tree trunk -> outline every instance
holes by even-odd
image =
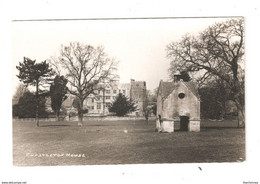
[[[238,124],[237,126],[238,128],[246,126],[245,125],[245,107],[238,102],[238,100],[235,100],[236,106],[237,106],[238,116]]]
[[[103,107],[103,115],[105,115],[105,89],[103,89],[103,102],[102,107],[103,105],[102,109]]]
[[[84,100],[80,99],[78,113],[78,126],[82,126],[83,118],[83,104]]]
[[[56,121],[59,121],[59,111],[56,111]]]
[[[39,91],[39,83],[37,79],[36,81],[36,126],[39,127],[39,93],[38,95]]]
[[[245,110],[243,109],[238,109],[238,128],[243,127],[245,127]]]
[[[36,126],[39,127],[39,120],[38,109],[38,105],[37,103],[36,110]]]

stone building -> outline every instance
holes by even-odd
[[[181,79],[180,75],[176,74],[174,77],[174,82],[163,82],[161,79],[159,86],[157,97],[157,111],[156,130],[163,132],[174,132],[175,130],[192,131],[196,132],[200,131],[200,101],[198,92],[197,85],[194,81],[188,81],[186,82]]]
[[[130,89],[130,99],[134,101],[136,103],[137,107],[137,111],[133,113],[138,116],[142,116],[144,115],[143,111],[143,107],[146,96],[146,82],[144,81],[136,81],[132,79],[131,78]]]
[[[117,81],[112,82],[104,86],[103,85],[101,90],[96,91],[96,95],[92,94],[87,97],[83,104],[84,105],[84,109],[88,109],[88,115],[95,116],[105,115],[109,114],[109,107],[114,101],[119,93],[121,93],[136,103],[137,109],[136,111],[130,114],[131,115],[139,116],[138,115],[142,116],[143,114],[143,104],[145,99],[146,91],[146,82],[142,81],[136,81],[132,79],[131,79],[130,83],[120,83]],[[75,108],[71,107],[72,105],[73,100],[73,96],[71,96],[64,102],[64,106],[65,104],[68,111],[75,111]]]
[[[109,114],[109,107],[114,101],[119,93],[121,93],[127,97],[130,98],[130,83],[120,83],[117,81],[116,81],[109,84],[106,84],[101,90],[97,91],[97,95],[92,94],[84,101],[84,105],[87,110],[88,108],[88,113],[91,115],[105,115]]]

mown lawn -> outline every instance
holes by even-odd
[[[201,132],[185,132],[177,131],[173,133],[161,133],[155,132],[155,122],[150,120],[148,124],[144,121],[128,121],[84,122],[83,127],[78,127],[76,122],[40,122],[41,127],[36,127],[34,122],[23,122],[13,121],[13,164],[17,166],[59,165],[77,165],[110,164],[134,164],[157,163],[182,163],[205,162],[238,162],[245,160],[245,130],[241,128],[236,128],[236,121],[218,122],[202,121],[201,126]]]

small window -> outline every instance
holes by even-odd
[[[126,90],[123,90],[124,95],[126,92]]]
[[[110,99],[110,96],[107,96],[104,98],[109,99]]]
[[[178,97],[181,99],[183,99],[185,96],[185,94],[183,93],[179,93]]]
[[[113,93],[116,94],[116,91],[118,90],[113,90]]]
[[[106,94],[110,94],[110,90],[106,90]]]

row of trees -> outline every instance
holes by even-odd
[[[47,90],[39,90],[34,93],[30,92],[27,86],[28,85],[21,84],[18,86],[15,94],[13,98],[13,115],[20,118],[42,117],[46,117],[49,113],[46,110],[46,96],[50,97],[51,101],[51,107],[54,112],[56,115],[57,119],[58,119],[62,103],[67,97],[66,95],[67,93],[67,80],[62,76],[56,76],[52,82],[51,82],[49,91]],[[31,61],[29,58],[24,58],[25,61]],[[20,74],[22,74],[21,71]]]
[[[225,22],[215,24],[209,27],[197,35],[186,35],[179,41],[170,43],[166,48],[167,56],[171,60],[169,71],[172,78],[176,71],[182,71],[187,80],[190,80],[188,73],[199,82],[199,90],[202,100],[202,113],[206,116],[223,116],[223,110],[224,102],[231,100],[235,103],[238,111],[238,126],[243,126],[245,118],[244,115],[245,110],[244,89],[244,21],[241,17],[236,19],[231,19]],[[58,117],[61,104],[66,98],[67,92],[76,98],[77,102],[79,121],[82,121],[84,109],[83,108],[83,102],[90,94],[94,94],[104,86],[117,78],[116,72],[117,66],[117,61],[106,54],[103,47],[94,47],[89,45],[85,45],[74,41],[67,46],[61,46],[60,55],[57,57],[53,57],[49,60],[38,63],[26,57],[17,67],[19,73],[18,77],[26,86],[30,85],[35,87],[35,111],[38,127],[39,123],[38,119],[41,103],[41,99],[50,94],[53,102],[52,107]],[[145,100],[143,110],[146,116],[150,111],[155,109],[155,106],[149,108],[148,100]],[[46,85],[51,86],[49,92],[46,88]],[[208,109],[214,109],[213,111],[205,113]]]
[[[48,62],[44,61],[38,63],[34,60],[24,57],[23,62],[19,62],[19,64],[16,68],[20,71],[17,77],[27,86],[35,86],[35,109],[36,125],[39,126],[39,117],[40,103],[41,99],[51,94],[52,105],[51,105],[58,117],[62,102],[66,99],[66,93],[74,95],[78,102],[78,113],[79,121],[82,122],[83,114],[83,102],[90,94],[94,94],[98,90],[105,84],[117,79],[118,76],[115,74],[117,63],[115,59],[109,57],[104,51],[104,47],[94,47],[89,45],[85,45],[78,42],[69,43],[69,46],[61,46],[60,56],[56,58],[51,58]],[[50,91],[46,90],[50,85]],[[69,89],[67,86],[68,83]]]
[[[30,118],[35,117],[37,107],[36,106],[37,102],[36,95],[28,90],[28,88],[21,83],[17,88],[16,94],[13,99],[13,116],[21,118]],[[67,98],[66,94],[67,89],[66,84],[66,79],[62,76],[56,76],[53,83],[51,84],[49,94],[51,101],[51,107],[56,116],[56,119],[59,120],[60,112],[61,109],[64,115],[68,115],[64,106],[62,109],[62,104]],[[121,93],[119,93],[115,100],[109,107],[109,112],[113,113],[117,116],[123,116],[131,112],[136,111],[137,107],[134,102]],[[38,115],[40,117],[48,117],[51,113],[46,111],[46,98],[41,97],[39,98]],[[72,105],[75,108],[79,111],[79,101],[76,99],[74,99]],[[88,113],[87,109],[84,109],[82,113]]]

